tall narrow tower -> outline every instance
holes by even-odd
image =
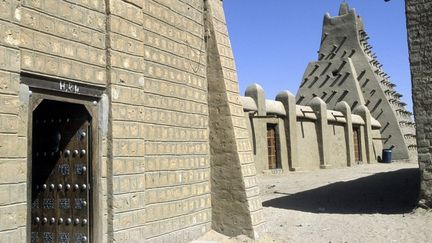
[[[327,103],[329,108],[334,108],[339,101],[346,101],[354,109],[359,105],[367,106],[373,117],[379,121],[382,127],[380,131],[382,136],[384,148],[394,146],[393,159],[399,160],[413,158],[416,154],[415,125],[411,117],[412,113],[406,110],[406,104],[399,99],[403,96],[395,91],[395,85],[390,80],[390,76],[384,72],[380,63],[368,42],[369,37],[364,29],[362,18],[356,14],[355,9],[350,9],[347,3],[341,3],[338,16],[332,17],[327,13],[324,17],[323,30],[320,48],[317,61],[309,63],[302,80],[296,99],[298,104],[304,105],[317,96],[321,98]]]

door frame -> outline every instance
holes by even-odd
[[[273,169],[273,170],[282,169],[281,149],[280,146],[281,146],[280,141],[279,127],[279,123],[266,122],[266,132],[267,150],[268,148],[268,137],[269,127],[271,127],[274,132],[275,152],[276,168]],[[270,155],[271,154],[267,153],[267,169],[270,169]]]
[[[29,85],[30,96],[28,105],[27,130],[27,187],[27,217],[26,224],[27,242],[31,242],[31,227],[29,227],[32,222],[31,215],[31,201],[32,179],[32,152],[33,130],[33,113],[43,100],[49,100],[83,105],[92,118],[89,137],[91,140],[89,143],[90,148],[89,159],[89,171],[91,174],[89,177],[90,188],[89,199],[89,205],[92,205],[89,209],[89,242],[102,242],[103,238],[103,231],[102,227],[103,223],[103,195],[99,192],[102,185],[102,175],[101,152],[102,147],[99,141],[101,134],[100,130],[98,126],[99,122],[99,117],[98,115],[100,98],[76,94],[72,94],[45,89]]]
[[[361,127],[357,125],[353,125],[352,130],[353,130],[353,134],[354,158],[354,163],[357,163],[363,161],[362,150]],[[357,161],[355,150],[356,152],[356,148],[358,152],[358,159]],[[356,145],[357,143],[357,147]],[[357,135],[354,135],[355,134]]]

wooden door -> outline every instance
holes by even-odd
[[[278,167],[277,148],[277,140],[276,125],[269,124],[267,127],[267,132],[268,152],[268,157],[269,169],[277,169]]]
[[[36,109],[33,114],[32,151],[32,175],[31,242],[41,242],[45,243],[56,242],[88,242],[90,233],[90,210],[91,206],[90,199],[90,170],[91,164],[89,160],[91,152],[90,147],[90,138],[91,118],[84,106],[70,103],[44,100]]]
[[[358,127],[353,127],[353,138],[354,148],[355,162],[360,161],[362,160],[361,156],[361,152],[360,133],[360,128]]]

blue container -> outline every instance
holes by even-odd
[[[391,163],[392,159],[392,150],[390,149],[383,149],[382,152],[382,162],[385,163]]]

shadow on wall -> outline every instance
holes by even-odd
[[[418,169],[403,169],[397,171],[381,173],[351,181],[334,183],[318,188],[278,198],[263,202],[263,206],[317,213],[358,214],[372,214],[376,213],[387,214],[398,214],[411,212],[416,206],[419,189],[419,173]]]

